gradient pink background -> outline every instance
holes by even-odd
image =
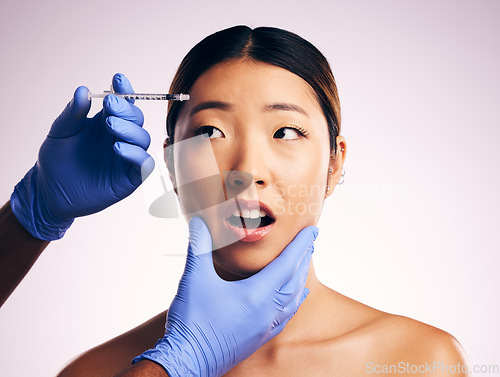
[[[500,199],[499,163],[500,43],[500,1],[373,0],[369,1],[256,1],[243,3],[232,1],[36,1],[2,2],[0,10],[0,78],[2,183],[0,197],[7,202],[14,186],[35,162],[38,150],[52,123],[80,84],[97,93],[108,88],[114,72],[126,73],[138,92],[165,92],[181,59],[194,44],[213,31],[237,24],[278,26],[296,32],[316,45],[330,60],[339,89],[343,113],[342,134],[347,138],[346,180],[325,203],[314,259],[320,279],[335,290],[378,309],[408,316],[448,331],[463,344],[471,364],[500,364],[499,225]],[[143,187],[127,199],[100,213],[77,220],[64,238],[51,244],[0,312],[0,376],[54,376],[70,358],[139,324],[169,307],[184,265],[188,231],[184,220],[153,219],[147,212],[149,190]],[[152,139],[151,153],[161,152],[164,131],[165,103],[141,104]],[[166,253],[178,253],[182,256],[166,257]]]

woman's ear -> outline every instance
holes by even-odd
[[[329,169],[328,174],[327,185],[327,189],[325,197],[326,198],[332,194],[336,186],[343,177],[343,170],[342,168],[345,160],[346,154],[346,142],[344,137],[339,135],[336,139],[337,146],[336,154],[332,153],[330,157]]]
[[[168,135],[164,141],[163,147],[164,151],[164,160],[166,164],[169,175],[170,180],[174,188],[174,192],[178,195],[176,183],[174,166],[173,155],[173,145],[170,144],[170,142]]]

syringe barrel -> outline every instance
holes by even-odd
[[[124,98],[128,100],[132,99],[135,100],[175,100],[180,101],[189,100],[189,94],[163,94],[141,93],[111,93],[118,97]],[[97,94],[88,93],[89,100],[92,98],[103,98],[111,92],[105,92]]]

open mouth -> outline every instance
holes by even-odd
[[[241,215],[233,214],[227,218],[226,217],[226,222],[235,227],[247,229],[255,229],[264,227],[269,225],[275,222],[273,218],[267,215],[264,211],[252,210],[249,212],[255,211],[259,212],[251,217],[247,214],[244,213],[245,209]]]
[[[225,211],[224,222],[227,230],[235,236],[241,241],[246,242],[255,242],[261,240],[264,236],[270,232],[276,220],[271,209],[261,201],[251,201],[243,199],[238,199],[227,207]]]

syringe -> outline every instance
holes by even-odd
[[[189,100],[190,98],[189,94],[161,94],[139,93],[116,93],[112,90],[108,91],[104,91],[103,93],[94,94],[88,91],[88,99],[91,100],[91,98],[104,98],[106,95],[111,94],[129,100],[131,99],[136,100],[171,100],[180,101]]]

